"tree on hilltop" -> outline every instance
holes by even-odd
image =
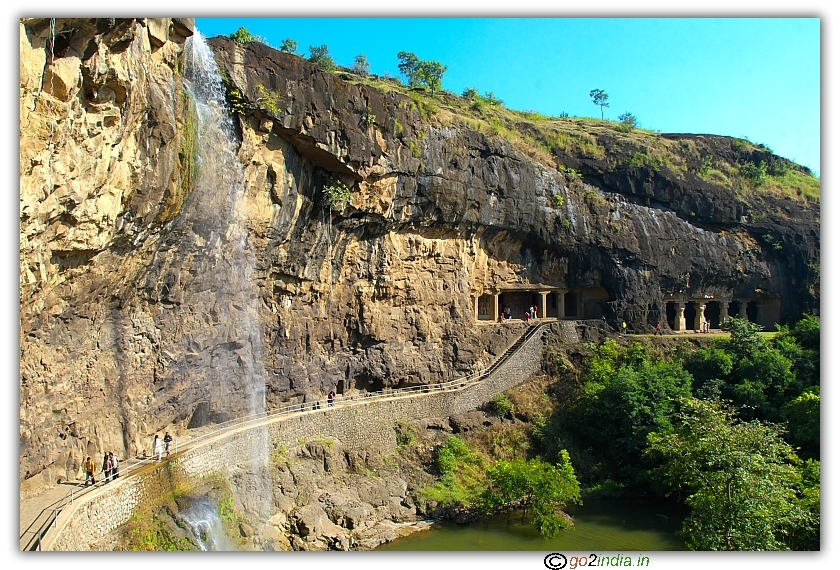
[[[595,105],[600,106],[602,115],[602,121],[604,118],[604,114],[603,110],[605,107],[609,107],[608,98],[609,100],[609,95],[604,91],[600,89],[595,89],[590,91],[590,95]]]
[[[410,87],[424,86],[430,90],[433,95],[442,88],[442,77],[449,68],[434,60],[422,60],[412,52],[398,52],[397,56],[400,61],[398,68],[401,74],[405,76]]]
[[[310,54],[309,61],[315,63],[325,71],[332,72],[336,67],[335,61],[330,54],[327,45],[323,45],[319,46],[310,46],[309,48]]]
[[[280,51],[284,53],[289,53],[293,55],[300,55],[297,51],[298,46],[298,42],[290,38],[287,38],[283,40]]]

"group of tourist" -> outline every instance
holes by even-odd
[[[539,314],[539,307],[536,305],[531,305],[525,312],[525,321],[530,323],[530,320],[538,318]],[[512,317],[511,307],[507,306],[499,313],[499,321],[510,320]]]
[[[111,452],[105,452],[103,457],[102,468],[105,484],[118,478],[120,473],[119,466],[119,459]],[[83,466],[86,475],[85,482],[85,486],[96,484],[95,473],[95,463],[88,455]]]
[[[153,447],[154,453],[158,461],[162,461],[162,455],[165,449],[166,456],[169,457],[170,453],[170,445],[173,439],[167,430],[163,439],[160,438],[159,435],[155,435]]]

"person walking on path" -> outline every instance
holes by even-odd
[[[170,444],[173,440],[172,436],[170,435],[168,431],[167,431],[164,436],[163,441],[165,446],[166,456],[169,457],[170,455]]]
[[[96,484],[94,473],[95,469],[95,465],[92,459],[88,456],[84,464],[84,468],[86,475],[85,486],[88,486],[88,481],[92,481],[92,485]]]
[[[622,321],[622,334],[625,335],[626,335],[627,331],[627,326],[626,321]]]
[[[329,407],[334,407],[335,393],[332,389],[328,395],[328,403]]]
[[[156,434],[154,439],[153,452],[157,457],[157,461],[161,461],[162,457],[163,447],[160,437]]]
[[[119,461],[117,457],[112,453],[114,452],[109,452],[109,459],[111,460],[112,474],[112,481],[119,477]]]
[[[112,473],[112,463],[110,458],[108,452],[105,452],[103,462],[103,466],[102,471],[104,474],[104,479],[105,483],[110,482]]]
[[[102,456],[102,473],[104,473],[103,477],[105,477],[105,481],[106,483],[111,480],[111,467],[108,463],[108,452],[106,451]]]
[[[660,335],[660,337],[663,333],[660,322],[657,322],[656,328],[655,335]]]

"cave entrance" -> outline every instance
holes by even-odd
[[[564,313],[565,317],[570,318],[574,318],[579,316],[578,306],[579,304],[579,293],[570,291],[565,294],[564,303]]]
[[[545,317],[552,317],[556,318],[560,316],[558,310],[559,306],[558,299],[558,293],[552,292],[547,295],[546,300],[546,313]]]
[[[728,304],[728,308],[727,315],[730,318],[739,316],[740,307],[742,302],[737,301],[733,301]]]
[[[582,318],[587,319],[601,319],[604,315],[604,309],[611,299],[609,294],[605,288],[601,287],[584,288],[580,292],[580,304],[582,307]]]
[[[746,312],[748,320],[753,323],[758,323],[759,311],[759,305],[758,301],[751,301],[747,303],[747,308]]]
[[[709,328],[719,329],[720,325],[721,307],[722,303],[717,301],[713,301],[708,303],[707,302],[704,312],[705,319],[709,324]]]
[[[344,379],[340,380],[339,380],[336,386],[336,387],[335,391],[337,395],[344,394],[345,390],[345,383]]]
[[[686,304],[684,313],[684,317],[687,329],[692,330],[698,330],[698,323],[695,321],[698,317],[697,311],[697,307],[695,302],[690,302]]]
[[[384,385],[383,380],[368,374],[357,375],[355,379],[355,388],[360,391],[367,392],[378,392],[384,390]]]
[[[675,302],[666,302],[666,318],[667,326],[672,330],[676,330],[676,325],[675,321],[676,317],[676,306]]]

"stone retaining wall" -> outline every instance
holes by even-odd
[[[388,452],[396,449],[395,425],[398,421],[449,416],[478,408],[498,394],[526,380],[539,371],[542,360],[542,332],[538,332],[525,343],[485,380],[457,391],[418,393],[362,403],[350,402],[345,406],[315,410],[268,420],[255,426],[243,426],[218,435],[185,452],[178,458],[143,469],[138,473],[112,483],[83,497],[76,508],[66,507],[59,516],[57,524],[44,538],[43,548],[51,550],[88,550],[93,542],[130,520],[134,513],[152,511],[162,498],[173,492],[179,485],[195,483],[196,478],[223,471],[228,466],[245,463],[250,460],[256,443],[267,436],[270,450],[276,443],[290,447],[321,438],[335,438],[347,448],[375,446]],[[570,322],[558,322],[549,326],[559,331],[574,325]]]

